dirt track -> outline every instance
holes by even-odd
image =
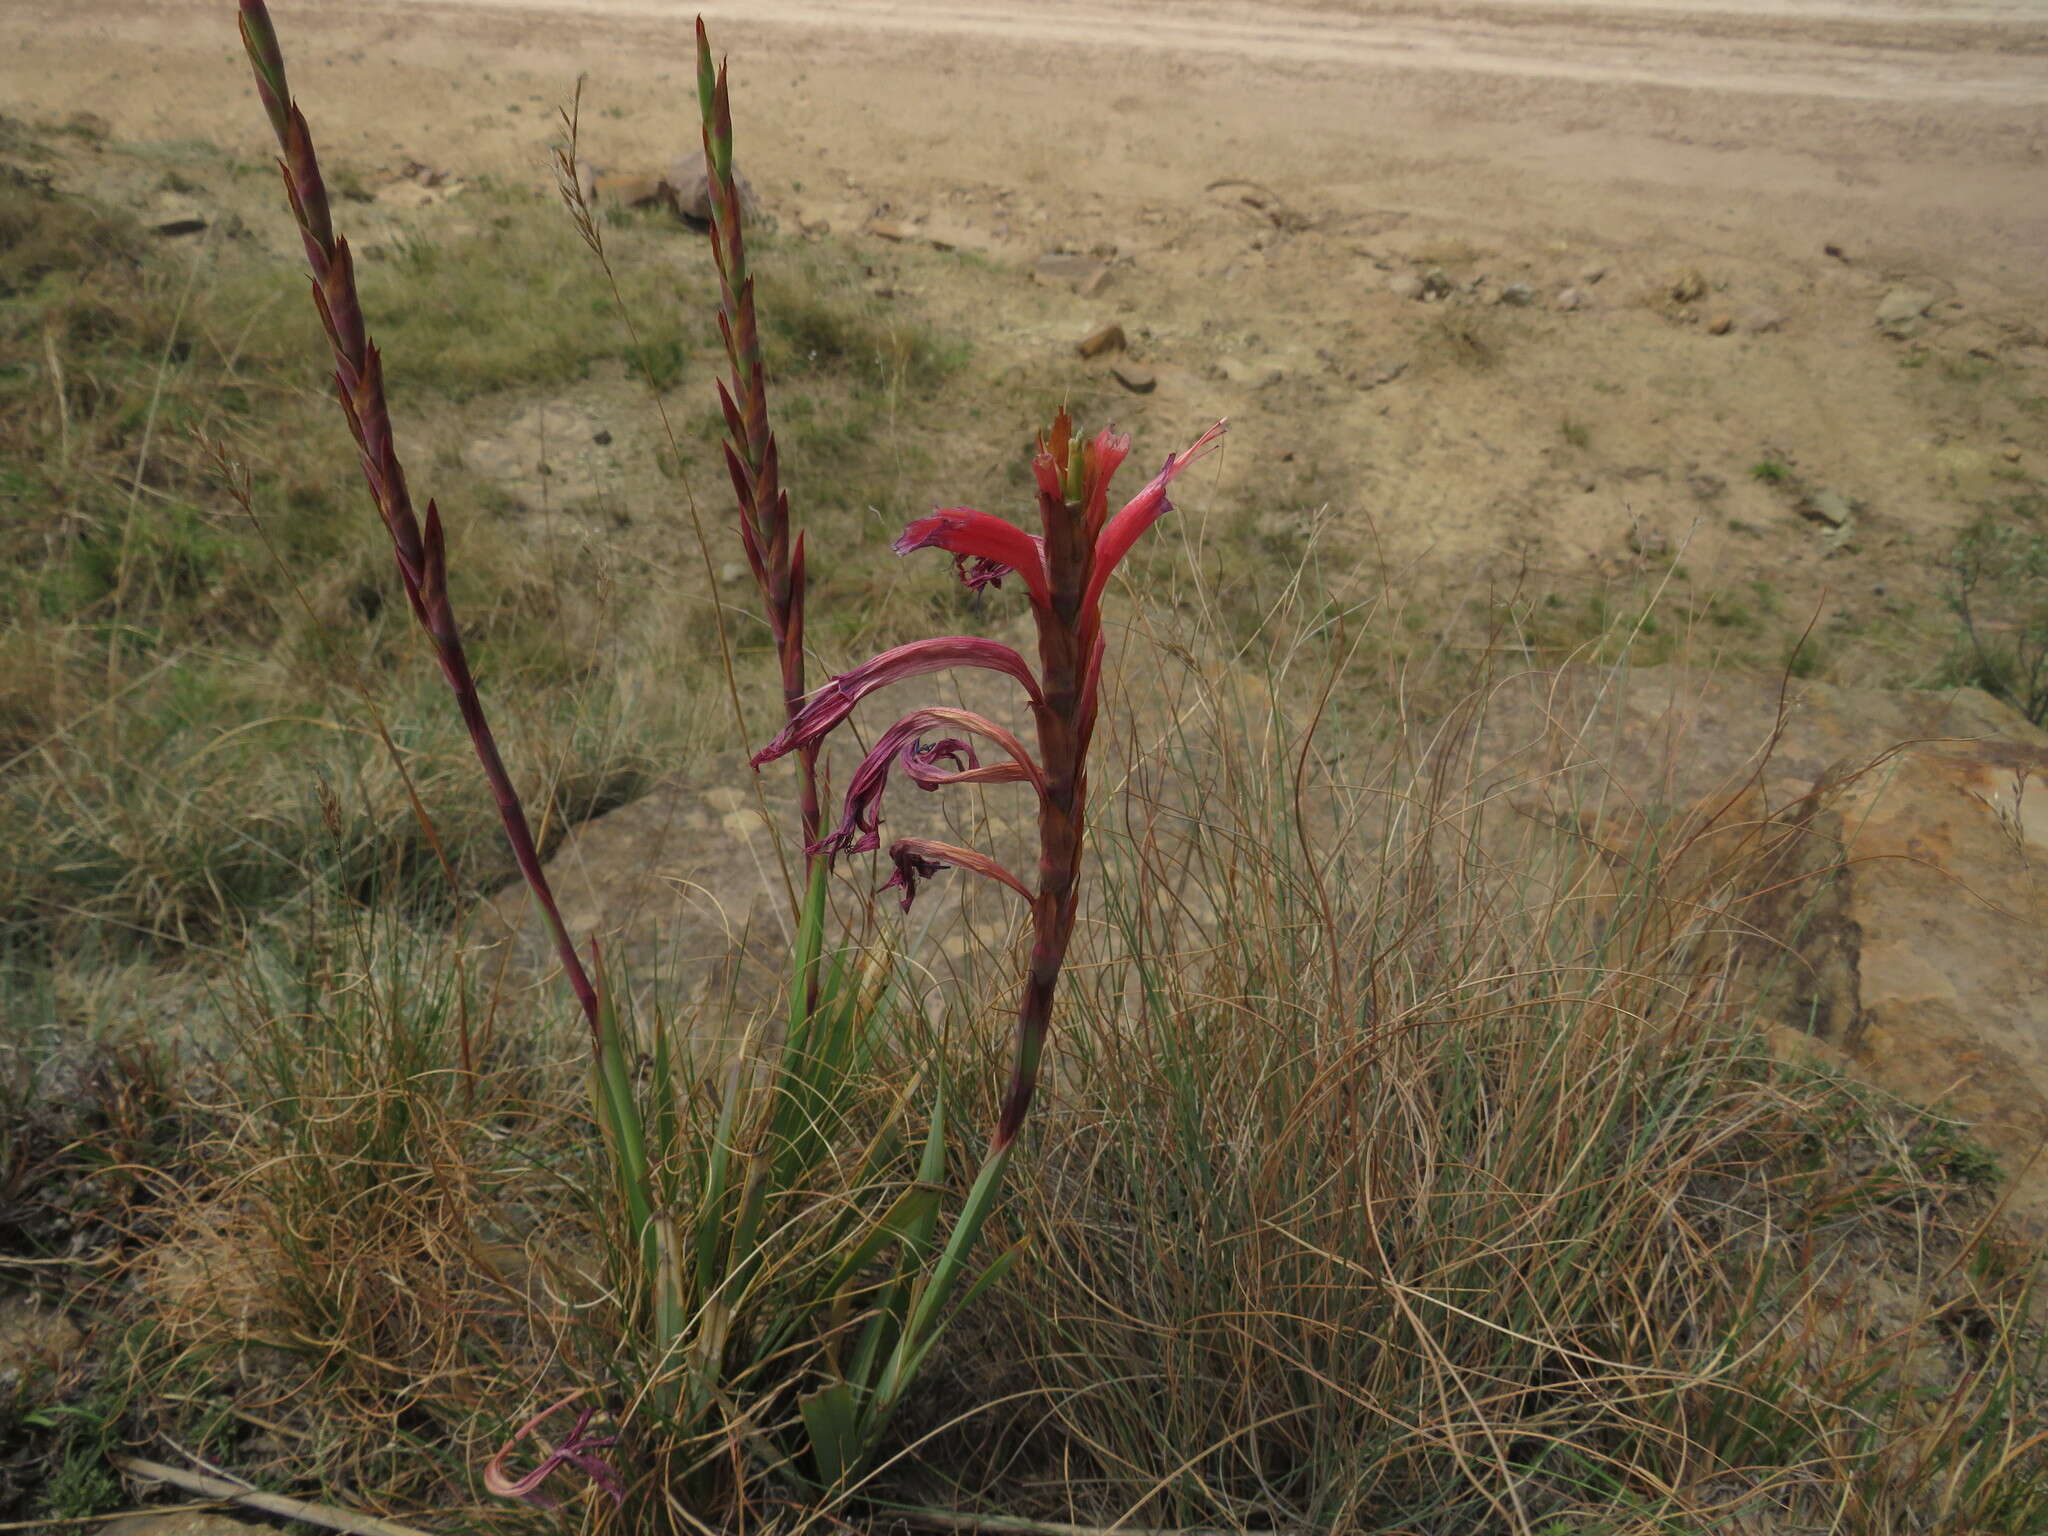
[[[1694,589],[1770,587],[1788,617],[1816,613],[1871,648],[1873,676],[1916,678],[1941,641],[1939,567],[1956,529],[1983,507],[2041,487],[2048,451],[2048,31],[2035,0],[1783,0],[1271,4],[1112,0],[725,0],[706,9],[734,71],[743,161],[783,228],[832,234],[875,292],[978,342],[982,384],[1026,407],[1080,388],[1138,432],[1171,441],[1227,412],[1238,422],[1216,494],[1286,539],[1324,516],[1332,548],[1559,588],[1643,572],[1643,548],[1679,549]],[[655,171],[696,148],[688,5],[668,0],[273,0],[298,86],[327,154],[375,183],[409,162],[546,183],[557,108],[585,75],[583,155],[600,168]],[[225,0],[11,0],[0,13],[0,92],[10,113],[49,121],[88,108],[136,141],[201,137],[260,163],[269,153]],[[1072,368],[1072,340],[1108,318],[1120,321],[1159,388],[1140,398]],[[1750,473],[1765,458],[1858,507],[1855,530],[1822,540],[1793,497]],[[1113,252],[1114,280],[1099,298],[1030,282],[1032,261],[1051,250]],[[1910,347],[1877,333],[1872,312],[1896,289],[1925,293],[1935,309]],[[1442,267],[1456,302],[1410,304],[1388,285]],[[987,258],[951,264],[907,257],[935,242]]]
[[[1722,0],[1716,4],[1399,3],[1183,4],[1163,0],[746,0],[706,7],[747,84],[742,110],[779,131],[752,136],[758,166],[796,178],[820,164],[916,200],[920,182],[982,180],[1052,195],[1058,182],[1125,199],[1191,194],[1222,175],[1258,178],[1297,202],[1398,201],[1526,230],[1665,241],[1689,231],[1707,247],[1810,252],[1820,234],[1917,260],[1966,261],[1983,277],[2028,285],[2048,246],[2048,26],[2031,0],[1858,4],[1848,0]],[[308,65],[318,58],[330,140],[350,107],[360,153],[534,165],[546,111],[507,121],[496,98],[514,83],[555,102],[587,70],[596,102],[651,107],[687,80],[687,5],[668,0],[430,0],[378,4],[281,0],[274,9]],[[256,139],[241,99],[228,0],[120,0],[87,6],[14,0],[0,17],[5,97],[18,112],[96,105],[124,131]],[[688,122],[677,102],[605,147],[620,163],[672,154]]]

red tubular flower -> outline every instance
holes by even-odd
[[[811,849],[828,855],[871,850],[879,846],[880,806],[890,771],[900,761],[911,780],[929,791],[951,784],[1038,781],[1039,771],[1026,750],[1013,734],[976,713],[934,706],[911,712],[886,730],[849,779],[840,824]],[[967,741],[950,737],[928,746],[920,740],[927,731],[952,726],[985,738],[1008,754],[1009,762],[982,766]],[[939,766],[949,760],[955,765],[950,770]]]
[[[899,556],[932,546],[952,552],[959,561],[976,561],[971,573],[963,563],[963,580],[973,588],[1000,581],[1002,575],[1014,571],[1024,579],[1034,603],[1042,606],[1049,601],[1042,541],[1000,517],[966,508],[946,508],[911,523],[891,547]]]
[[[1114,517],[1107,512],[1110,481],[1130,450],[1130,438],[1108,430],[1079,442],[1063,410],[1040,441],[1033,465],[1042,532],[1036,535],[1000,518],[968,508],[944,508],[911,523],[893,546],[899,554],[934,547],[953,553],[967,585],[979,589],[1015,571],[1029,588],[1040,662],[1035,674],[1015,651],[991,641],[955,636],[896,647],[817,690],[755,763],[815,744],[847,718],[865,694],[902,678],[957,666],[982,667],[1010,674],[1025,688],[1039,737],[1036,756],[991,721],[956,710],[923,709],[902,717],[876,744],[853,774],[839,826],[816,846],[825,853],[876,847],[880,842],[881,802],[890,772],[898,766],[923,789],[966,783],[1029,782],[1039,801],[1039,857],[1037,890],[983,853],[921,838],[898,839],[888,849],[896,871],[884,889],[900,889],[907,910],[920,884],[953,865],[1002,883],[1025,898],[1032,915],[1033,943],[1018,1015],[1012,1076],[991,1141],[992,1156],[1010,1147],[1028,1110],[1075,917],[1085,826],[1086,755],[1093,733],[1105,645],[1098,610],[1108,579],[1142,534],[1171,508],[1165,492],[1175,477],[1221,439],[1221,421],[1175,456]],[[955,726],[1000,747],[1008,760],[983,766],[960,738],[924,745],[923,734],[942,726]]]
[[[884,651],[850,672],[835,677],[811,695],[783,731],[751,759],[756,767],[820,740],[844,720],[863,697],[877,689],[911,677],[958,667],[978,668],[1005,673],[1020,682],[1034,708],[1044,703],[1037,680],[1015,649],[992,640],[962,635],[912,642]]]

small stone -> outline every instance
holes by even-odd
[[[1559,292],[1552,306],[1559,311],[1569,312],[1580,310],[1585,305],[1585,296],[1582,290],[1576,287],[1566,287]]]
[[[592,441],[596,446],[609,446],[613,441],[613,436],[608,429],[601,429],[593,434]]]
[[[1385,359],[1378,362],[1366,369],[1358,381],[1362,389],[1369,390],[1391,382],[1400,377],[1408,365],[1402,360]]]
[[[1689,304],[1697,301],[1707,293],[1707,282],[1697,269],[1688,269],[1673,280],[1667,291],[1669,297],[1674,303]]]
[[[1851,258],[1845,245],[1839,242],[1831,241],[1824,243],[1822,248],[1825,255],[1846,264],[1850,262]]]
[[[1593,264],[1585,267],[1578,273],[1578,283],[1589,286],[1599,283],[1608,274],[1609,268],[1603,264]]]
[[[2008,444],[2003,447],[2002,456],[2009,463],[2019,463],[2022,456],[2022,450],[2018,445]]]
[[[1708,321],[1706,328],[1709,334],[1716,336],[1722,336],[1728,334],[1733,328],[1734,323],[1731,316],[1724,314],[1717,314]]]
[[[1133,393],[1142,394],[1152,393],[1157,385],[1156,375],[1150,370],[1125,362],[1114,365],[1110,372],[1120,385]]]
[[[750,574],[749,568],[744,562],[727,562],[720,567],[719,578],[722,584],[730,586],[738,583]]]
[[[1112,269],[1105,264],[1074,285],[1074,290],[1077,295],[1085,298],[1094,296],[1103,290],[1109,280]]]
[[[1744,314],[1739,323],[1744,334],[1756,335],[1781,331],[1785,323],[1784,313],[1766,306],[1751,309]]]
[[[1440,300],[1450,295],[1455,286],[1447,274],[1441,268],[1432,268],[1422,276],[1422,295],[1425,300]]]
[[[1530,284],[1523,282],[1515,282],[1506,285],[1499,291],[1495,299],[1495,303],[1516,307],[1527,307],[1534,303],[1535,297],[1534,290]]]
[[[1127,344],[1125,333],[1119,324],[1111,323],[1099,327],[1077,343],[1076,350],[1083,359],[1091,359],[1111,351],[1123,352]]]
[[[1387,285],[1388,291],[1398,298],[1405,300],[1420,300],[1424,294],[1424,285],[1421,278],[1411,273],[1400,273],[1389,279]]]
[[[1923,318],[1936,301],[1936,294],[1923,290],[1896,288],[1886,294],[1875,312],[1874,323],[1881,332],[1896,339],[1904,339],[1917,334],[1923,327]]]
[[[1804,499],[1800,508],[1802,515],[1833,528],[1843,527],[1852,519],[1853,505],[1847,497],[1832,489],[1823,489]]]
[[[911,238],[912,232],[906,225],[894,220],[875,220],[867,225],[866,232],[872,236],[893,243],[899,243]]]

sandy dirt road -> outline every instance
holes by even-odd
[[[915,202],[926,182],[981,180],[1055,200],[1062,190],[1133,199],[1191,195],[1223,175],[1260,179],[1298,203],[1425,206],[1536,234],[1699,243],[1706,248],[1810,250],[1820,234],[1914,257],[1964,262],[1982,278],[2029,285],[2048,254],[2048,9],[2037,0],[1720,0],[1710,3],[1513,0],[1186,4],[1165,0],[728,0],[705,7],[746,82],[755,162],[772,180],[826,169]],[[321,66],[329,132],[363,155],[536,164],[548,117],[525,98],[554,102],[587,70],[594,102],[632,107],[633,126],[602,146],[614,161],[661,161],[686,140],[687,5],[665,0],[281,0],[275,8],[302,57]],[[198,134],[257,144],[241,101],[228,0],[9,1],[0,10],[0,78],[12,110],[46,114],[93,103],[127,133]]]
[[[839,259],[877,294],[976,342],[978,388],[1025,411],[1075,390],[1143,435],[1177,439],[1227,411],[1237,424],[1214,491],[1254,538],[1292,539],[1313,523],[1347,559],[1435,560],[1440,571],[1553,589],[1655,573],[1643,549],[1678,549],[1694,589],[1769,590],[1787,625],[1817,612],[1876,656],[1874,675],[1907,679],[1941,640],[1941,559],[1968,518],[2048,485],[2048,0],[1241,0],[708,0],[705,9],[735,72],[743,162],[782,227],[848,243]],[[671,0],[273,0],[301,93],[328,156],[376,183],[411,162],[546,183],[559,106],[585,76],[583,154],[600,168],[655,171],[695,149],[689,5]],[[202,138],[259,164],[269,153],[225,0],[0,0],[0,110],[45,122],[90,109],[132,141]],[[1073,338],[1115,318],[1159,387],[1141,398],[1073,368]],[[1781,461],[1857,506],[1854,534],[1820,539],[1794,496],[1751,475],[1759,460]],[[1033,261],[1053,250],[1105,253],[1114,281],[1096,298],[1031,282]],[[1872,313],[1897,290],[1923,294],[1933,309],[1910,344],[1877,332]],[[1442,268],[1449,303],[1412,303],[1392,286]],[[939,263],[932,243],[983,259]]]

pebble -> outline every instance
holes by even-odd
[[[1576,287],[1566,287],[1558,293],[1553,306],[1556,310],[1568,312],[1581,309],[1585,303],[1585,296],[1582,290]]]
[[[1839,492],[1831,489],[1824,489],[1803,500],[1801,512],[1810,519],[1823,523],[1831,528],[1841,528],[1851,520],[1853,509],[1851,501]]]
[[[1707,282],[1697,269],[1689,269],[1674,279],[1667,290],[1669,298],[1675,303],[1684,304],[1695,302],[1704,296],[1707,290]]]
[[[1126,347],[1128,341],[1120,324],[1110,323],[1096,329],[1077,343],[1076,350],[1083,359],[1092,359],[1110,351],[1122,352]]]
[[[1740,322],[1741,329],[1747,334],[1756,335],[1780,331],[1784,326],[1786,317],[1781,311],[1765,306],[1751,309],[1744,314]]]
[[[1420,300],[1424,293],[1424,286],[1421,278],[1411,273],[1400,273],[1389,279],[1387,285],[1388,291],[1398,298],[1406,300]]]
[[[1593,264],[1582,269],[1578,275],[1579,283],[1589,286],[1599,283],[1608,274],[1609,268],[1603,264]]]
[[[1886,294],[1876,309],[1874,323],[1881,332],[1899,340],[1917,334],[1922,328],[1923,317],[1936,301],[1936,294],[1923,290],[1896,288]]]
[[[1503,287],[1496,296],[1495,303],[1518,307],[1526,307],[1534,303],[1535,297],[1534,289],[1526,282],[1514,282]]]
[[[1728,334],[1733,328],[1734,322],[1731,316],[1724,314],[1717,314],[1709,320],[1706,328],[1709,334],[1716,336],[1722,336]]]
[[[1150,370],[1127,363],[1119,363],[1111,368],[1112,375],[1125,389],[1138,394],[1148,394],[1153,392],[1157,385],[1157,376]]]

